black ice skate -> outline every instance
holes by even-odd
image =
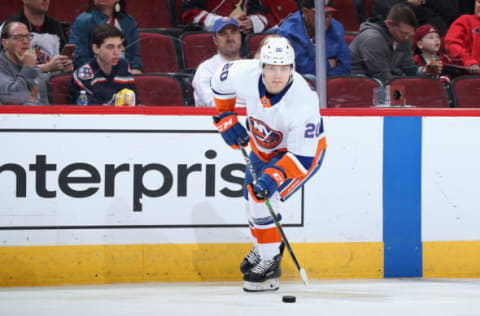
[[[270,291],[279,290],[279,283],[278,279],[281,275],[281,261],[283,253],[283,242],[280,247],[281,252],[271,260],[262,260],[254,267],[250,270],[244,273],[244,282],[243,289],[248,292]]]
[[[257,246],[254,246],[250,251],[246,257],[245,257],[240,266],[240,269],[243,274],[245,273],[251,269],[261,261],[260,254],[259,254]]]

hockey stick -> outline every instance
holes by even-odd
[[[264,201],[282,238],[287,248],[299,274],[305,285],[308,286],[308,280],[306,272],[303,268],[301,268],[296,258],[290,245],[282,228],[276,217],[275,213],[268,198],[264,196]],[[245,149],[241,146],[239,146],[246,162],[250,171],[255,182],[258,182],[258,177],[252,164]],[[238,144],[244,143],[240,138],[237,142]]]

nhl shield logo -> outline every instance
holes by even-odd
[[[280,131],[275,131],[262,121],[254,119],[250,117],[249,120],[249,124],[251,131],[255,138],[255,139],[260,146],[266,149],[273,149],[279,146],[283,139],[283,135]]]

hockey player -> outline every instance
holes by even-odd
[[[128,62],[120,56],[123,49],[123,33],[114,26],[110,24],[101,24],[94,30],[92,38],[93,43],[92,48],[96,56],[95,58],[75,71],[72,78],[69,83],[69,91],[70,103],[75,104],[81,90],[86,91],[89,105],[134,105],[138,103],[138,99],[135,103],[136,89],[135,82]],[[125,104],[119,100],[128,99],[133,101],[129,104]],[[125,99],[125,89],[131,90],[126,93],[129,97]]]
[[[254,241],[254,246],[241,264],[244,282],[243,289],[249,291],[277,290],[279,286],[278,279],[281,274],[280,266],[283,250],[281,236],[263,200],[267,197],[276,213],[277,220],[281,221],[280,204],[302,186],[319,168],[322,162],[326,147],[323,124],[319,111],[318,97],[301,75],[295,72],[294,51],[287,39],[275,35],[267,38],[260,50],[260,60],[243,60],[226,63],[212,78],[211,85],[219,115],[214,118],[215,124],[226,143],[236,149],[249,143],[252,150],[249,156],[259,178],[258,182],[253,183],[252,175],[247,167],[244,185],[244,197],[248,200],[249,210],[249,225]],[[236,96],[246,100],[246,129],[238,120],[235,111]]]

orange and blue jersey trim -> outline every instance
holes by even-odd
[[[323,137],[319,139],[315,156],[311,157],[312,161],[308,170],[306,173],[302,171],[298,171],[299,177],[289,178],[293,175],[296,175],[293,166],[291,169],[287,168],[287,172],[285,172],[286,179],[280,186],[278,190],[283,201],[289,198],[295,192],[318,171],[323,161],[326,149],[326,138]],[[278,166],[278,162],[282,160],[288,153],[285,148],[280,151],[278,151],[268,154],[259,152],[253,141],[250,141],[251,151],[250,158],[257,172],[262,172],[263,168],[267,168],[268,169],[266,164],[270,163],[271,167],[281,169],[285,171],[282,167],[282,165]],[[253,179],[247,167],[244,190],[244,197],[247,199],[251,198],[251,194],[249,194],[248,185]],[[300,164],[305,169],[301,161],[298,160],[294,163],[299,165],[295,166],[300,170],[299,166]]]
[[[294,193],[309,179],[318,171],[323,161],[326,149],[326,138],[322,137],[318,142],[317,149],[314,160],[306,175],[302,176],[303,177],[288,179],[279,189],[279,191],[282,201],[286,200]]]
[[[270,100],[271,99],[269,99],[265,96],[263,96],[260,100],[260,101],[264,108],[270,108],[272,106]]]
[[[251,149],[259,159],[266,163],[268,163],[272,158],[280,153],[284,152],[288,152],[286,148],[282,148],[273,152],[269,153],[262,152],[260,151],[255,143],[255,140],[251,139],[251,140],[249,143],[251,147]],[[252,136],[251,133],[250,136]]]
[[[218,113],[230,112],[234,112],[236,103],[236,98],[226,99],[222,99],[214,98],[214,99]]]
[[[283,170],[285,174],[287,179],[294,178],[299,178],[303,177],[307,175],[308,171],[303,165],[297,158],[294,154],[290,153],[286,153],[275,165]]]
[[[258,244],[264,244],[280,242],[282,238],[280,233],[275,224],[274,219],[270,216],[262,218],[252,218],[254,225],[254,229],[251,228],[252,234],[257,240]],[[278,222],[281,222],[282,218],[281,214],[276,214],[276,218]]]
[[[282,238],[280,233],[278,229],[276,227],[272,227],[264,229],[260,228],[256,228],[256,236],[258,244],[267,244],[272,243],[281,242]]]
[[[214,99],[218,113],[229,112],[233,112],[235,108],[236,102],[236,97],[235,93],[221,93],[217,91],[215,91],[212,87],[212,91],[214,95]]]

